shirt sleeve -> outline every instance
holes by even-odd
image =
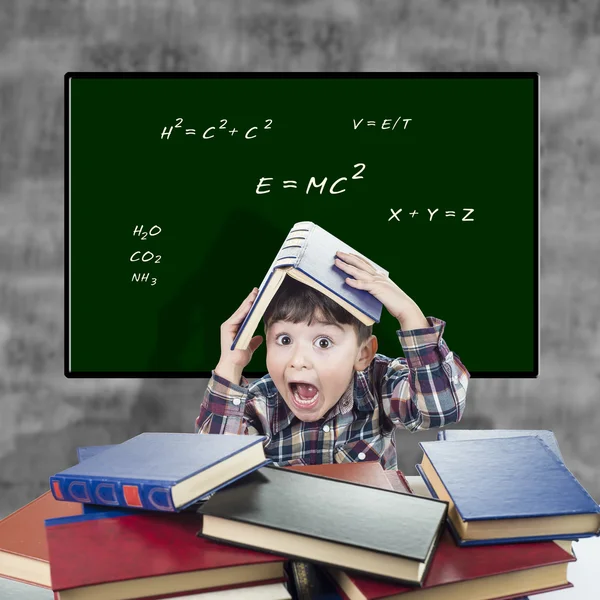
[[[248,381],[243,376],[240,385],[235,384],[219,376],[213,371],[208,383],[200,408],[199,416],[195,419],[195,433],[265,435],[256,416],[255,406],[249,393]]]
[[[427,317],[430,327],[403,331],[398,329],[397,334],[405,354],[405,358],[395,358],[379,368],[384,371],[379,384],[379,395],[385,413],[395,425],[402,425],[410,431],[441,427],[460,420],[464,411],[468,384],[470,375],[456,354],[450,351],[442,336],[446,322],[434,317]]]

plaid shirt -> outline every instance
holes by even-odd
[[[384,469],[397,469],[397,460],[394,436],[394,427],[403,426],[411,431],[440,427],[460,420],[464,410],[469,374],[457,355],[450,351],[442,337],[445,322],[429,316],[430,328],[396,331],[406,357],[393,359],[377,353],[368,368],[355,374],[345,393],[320,421],[303,423],[288,408],[268,374],[250,384],[243,376],[239,386],[213,373],[209,381],[196,422],[196,433],[266,435],[265,455],[279,466],[367,461],[379,461]]]

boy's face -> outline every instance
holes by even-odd
[[[370,360],[361,357],[361,348],[358,343],[356,331],[350,324],[327,324],[319,321],[317,314],[309,327],[306,322],[294,323],[287,321],[277,321],[271,324],[266,334],[267,369],[277,388],[290,410],[302,421],[310,422],[319,420],[335,405],[347,388],[353,376],[355,368],[365,369]]]

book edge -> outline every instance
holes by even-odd
[[[300,266],[296,266],[289,270],[287,275],[296,279],[325,295],[348,311],[364,324],[369,326],[380,322],[380,317],[368,313],[352,302],[348,300],[315,278]],[[296,276],[296,273],[302,273],[301,279]],[[310,282],[304,280],[309,278]],[[348,309],[350,306],[353,310]],[[316,284],[315,286],[312,282]]]
[[[283,555],[265,548],[261,548],[240,542],[227,540],[225,541],[220,538],[215,537],[205,534],[200,530],[197,535],[203,538],[223,544],[223,543],[230,544],[234,546],[267,553],[282,556],[287,560],[305,561],[309,560],[313,564],[321,565],[325,567],[345,568],[342,566],[317,560],[313,558],[309,558],[298,555],[289,554],[287,553]],[[396,582],[400,581],[409,585],[420,585],[419,581],[394,579],[378,575],[381,578],[392,582]],[[366,576],[373,576],[373,573],[353,569],[353,572],[362,573]],[[390,555],[394,557],[405,558],[407,557],[398,555]],[[414,559],[408,559],[420,563],[424,562]]]

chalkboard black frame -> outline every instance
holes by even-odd
[[[346,82],[360,81],[367,85],[378,85],[388,81],[416,80],[433,82],[454,81],[471,82],[481,80],[512,82],[527,82],[530,86],[529,104],[524,107],[532,130],[523,133],[528,141],[527,149],[517,148],[528,156],[531,190],[526,193],[532,204],[526,207],[531,227],[526,233],[525,243],[530,249],[526,258],[531,267],[532,281],[523,280],[531,287],[527,291],[521,312],[527,312],[526,326],[513,325],[510,310],[502,311],[504,304],[493,305],[491,298],[489,313],[485,318],[478,317],[477,327],[481,336],[477,353],[453,341],[448,345],[463,359],[473,378],[536,378],[539,373],[539,226],[539,75],[535,73],[415,73],[127,73],[82,73],[68,72],[64,78],[65,108],[65,147],[64,276],[65,280],[64,311],[65,318],[64,373],[67,378],[185,378],[210,377],[212,367],[192,368],[178,369],[176,364],[168,369],[161,368],[161,360],[166,360],[168,349],[155,355],[145,368],[94,368],[93,360],[83,367],[73,365],[72,341],[75,330],[72,312],[73,258],[71,253],[75,248],[72,241],[72,134],[72,83],[82,81],[113,82],[118,81],[137,82],[159,80],[178,82],[187,80],[247,82],[273,81],[304,82],[321,82],[325,81]],[[473,356],[488,353],[492,358],[496,340],[510,337],[513,350],[523,349],[523,359],[517,367],[472,369],[465,357],[471,351]],[[440,261],[446,261],[438,276],[476,278],[482,274],[481,269],[470,269],[468,264],[469,256],[453,256],[451,249],[439,244]],[[253,360],[245,374],[248,378],[261,377],[267,371]],[[456,326],[449,316],[444,338],[448,340],[456,336]],[[218,345],[218,323],[214,321],[210,344]],[[489,114],[489,121],[478,124],[484,129],[502,117],[498,114]],[[518,236],[523,241],[523,231],[511,238],[511,232],[507,230],[505,239],[508,248]],[[414,268],[419,256],[417,251],[415,255],[406,254],[406,263]],[[252,220],[252,211],[238,214],[239,222]],[[240,301],[245,295],[241,287],[236,296]],[[476,177],[476,167],[467,175],[468,179]],[[373,260],[388,268],[388,264],[373,256]],[[508,341],[502,357],[511,353]],[[514,299],[518,300],[519,286],[515,284]],[[99,180],[89,179],[90,187],[98,184]],[[433,311],[429,312],[424,309],[425,313],[446,318]],[[76,325],[86,321],[79,316]],[[281,230],[289,229],[286,221]],[[95,342],[91,338],[88,343],[92,347]],[[389,219],[394,220],[393,208]],[[498,170],[502,178],[502,164]],[[496,251],[501,254],[505,249],[500,248]],[[232,300],[232,307],[240,303]],[[164,338],[167,342],[171,339],[167,334]],[[252,280],[257,285],[256,274]],[[281,241],[274,241],[276,248]],[[194,324],[193,318],[186,325]],[[265,261],[263,271],[269,265]],[[274,236],[280,233],[274,229]]]

